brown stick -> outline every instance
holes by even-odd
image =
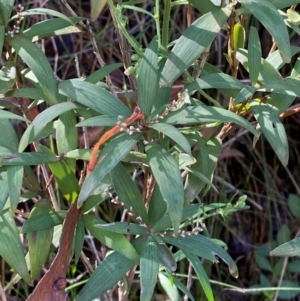
[[[32,294],[28,297],[27,301],[65,301],[67,297],[67,294],[64,290],[67,284],[66,278],[66,274],[68,269],[70,260],[72,243],[76,226],[80,215],[80,210],[77,206],[77,203],[73,203],[69,209],[67,214],[62,228],[62,232],[60,240],[60,245],[59,250],[54,260],[49,269],[40,281],[34,290]]]

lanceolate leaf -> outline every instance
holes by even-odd
[[[192,265],[195,271],[207,298],[210,301],[214,301],[214,297],[213,294],[209,281],[209,279],[205,270],[199,258],[195,255],[185,250],[182,250],[185,255]]]
[[[198,137],[199,150],[193,151],[192,154],[198,161],[190,168],[199,172],[209,179],[212,179],[212,176],[217,164],[219,156],[221,151],[222,146],[222,142],[219,138],[214,138],[206,142],[204,140],[202,137]],[[201,180],[196,176],[192,173],[188,174],[188,178],[185,189],[185,194],[189,202],[193,201],[207,184],[205,181]]]
[[[105,222],[99,218],[95,216],[91,215],[84,215],[84,221],[86,228],[90,231],[92,235],[108,247],[117,251],[125,256],[134,262],[136,262],[140,259],[135,249],[124,235],[122,234],[107,230],[102,227],[96,227],[100,224],[105,224]]]
[[[159,187],[156,182],[153,190],[150,202],[150,204],[148,212],[149,219],[152,226],[163,217],[167,209],[167,205],[164,201],[163,197],[160,191]]]
[[[174,230],[174,234],[177,235],[179,228],[183,208],[184,198],[184,194],[183,183],[180,172],[179,167],[174,158],[163,148],[159,145],[155,144],[152,144],[146,147],[146,151],[151,169],[160,189],[161,194],[168,207],[168,212],[170,216]]]
[[[28,240],[31,274],[32,279],[37,277],[41,271],[49,255],[50,249],[52,243],[53,231],[53,227],[48,229],[31,232],[27,235]],[[47,213],[50,209],[49,200],[43,199],[36,203],[30,215],[31,217],[41,215],[39,214]]]
[[[49,212],[40,214],[36,216],[31,216],[24,224],[22,228],[22,233],[26,233],[30,232],[43,230],[46,229],[53,228],[54,226],[62,224],[67,211],[63,210],[59,211],[50,211],[49,209]]]
[[[142,112],[147,116],[151,113],[155,99],[158,87],[158,64],[157,51],[158,45],[157,38],[154,38],[146,50],[144,54],[139,68],[138,77],[138,101]]]
[[[300,238],[296,238],[281,245],[276,248],[270,252],[270,255],[273,256],[299,256],[300,254]]]
[[[269,1],[265,0],[238,0],[245,6],[263,25],[269,32],[272,36],[276,43],[282,55],[284,61],[288,63],[291,59],[291,50],[288,31],[283,19],[277,10]]]
[[[163,237],[163,240],[167,243],[171,244],[198,256],[202,257],[213,262],[218,262],[216,255],[220,258],[228,265],[230,273],[235,277],[238,277],[238,272],[237,267],[235,263],[228,253],[221,247],[210,239],[204,236],[199,234],[199,235],[194,234],[190,236],[180,237],[175,238],[168,236]]]
[[[0,24],[2,25],[6,25],[7,21],[8,22],[11,15],[15,0],[1,0],[0,3]]]
[[[295,4],[300,3],[300,0],[284,0],[286,1],[278,0],[268,0],[268,2],[269,2],[273,5],[278,9],[280,9],[288,7]]]
[[[248,45],[248,52],[249,70],[249,74],[251,81],[252,85],[255,85],[257,81],[260,72],[261,64],[261,59],[262,55],[261,50],[261,46],[258,33],[256,28],[251,26],[250,31]]]
[[[257,133],[253,126],[245,119],[230,111],[220,108],[204,105],[196,106],[184,108],[170,113],[164,118],[164,122],[171,124],[189,124],[203,122],[210,122],[214,121],[225,122],[232,122],[237,124],[245,128],[255,135],[258,134]]]
[[[276,154],[283,165],[287,165],[289,156],[288,142],[285,130],[278,116],[278,111],[275,107],[271,107],[270,105],[253,101],[250,105],[255,117],[259,124],[265,136],[271,145]]]
[[[141,290],[140,301],[150,301],[152,297],[157,280],[159,269],[159,261],[160,263],[159,254],[159,250],[157,245],[153,238],[149,236],[141,254],[140,264]]]
[[[128,209],[131,208],[142,220],[146,224],[148,224],[148,216],[147,212],[145,208],[144,201],[140,192],[138,188],[127,171],[121,163],[118,163],[115,167],[110,173],[110,174],[115,191],[120,200],[126,205]]]
[[[103,79],[104,79],[104,77],[113,71],[123,66],[123,64],[121,63],[116,63],[114,64],[108,65],[101,68],[90,75],[85,79],[85,81],[90,83],[95,84]]]
[[[186,153],[191,154],[191,147],[189,143],[183,134],[176,128],[170,125],[161,123],[155,123],[148,126],[168,136],[182,148]]]
[[[82,121],[75,126],[80,127],[86,127],[103,126],[114,126],[116,125],[118,121],[118,117],[117,116],[101,115],[99,116],[93,117]]]
[[[18,54],[30,68],[38,80],[41,87],[43,91],[45,96],[45,100],[51,105],[58,103],[57,83],[53,71],[49,62],[45,55],[40,48],[33,43],[27,39],[17,35],[13,38],[9,38],[8,43],[15,49]]]
[[[9,194],[11,211],[14,212],[20,200],[20,197],[22,185],[23,180],[24,168],[23,166],[11,166],[7,168],[7,175]]]
[[[96,226],[105,230],[113,231],[114,232],[123,234],[136,235],[146,235],[148,232],[146,228],[141,226],[137,224],[124,222],[114,222],[116,223],[103,224],[105,223],[101,224],[96,225]]]
[[[31,39],[31,41],[35,41],[46,37],[55,36],[59,36],[65,34],[69,34],[77,32],[81,32],[80,31],[77,26],[72,25],[67,21],[63,19],[58,18],[54,18],[54,19],[45,20],[41,22],[34,24],[29,28],[20,34],[22,36],[28,39]],[[70,17],[69,19],[73,22],[75,23],[79,21],[81,21],[85,18],[79,17]]]
[[[110,141],[107,145],[101,152],[98,160],[99,164],[95,168],[93,172],[91,172],[84,182],[81,189],[78,200],[79,207],[93,192],[97,187],[104,176],[110,172],[130,151],[139,139],[141,135],[139,133],[135,133],[129,136],[126,132],[118,136]]]
[[[1,130],[0,141],[0,146],[2,146],[7,148],[12,152],[16,152],[18,148],[18,138],[13,126],[9,120],[0,118],[0,126]],[[0,115],[2,111],[0,109]]]
[[[5,30],[5,26],[1,25],[0,26],[0,50],[2,54],[3,43],[4,45]]]
[[[68,17],[64,14],[57,11],[45,8],[34,8],[22,12],[23,17],[24,16],[33,15],[49,15],[60,18],[68,22],[73,25],[75,24],[72,20],[72,19]],[[18,15],[14,15],[11,19],[12,20],[17,19],[18,17]]]
[[[75,103],[69,102],[66,102],[55,105],[54,105],[40,113],[34,120],[26,130],[21,139],[19,146],[19,151],[23,151],[27,146],[29,143],[35,140],[37,135],[44,129],[49,122],[56,118],[60,115],[71,110],[78,108],[78,107]]]
[[[27,152],[25,153],[18,153],[7,156],[3,158],[1,164],[3,165],[14,166],[21,165],[25,166],[43,164],[47,164],[51,162],[57,162],[61,159],[53,154],[47,154],[43,152]]]
[[[99,264],[97,268],[91,276],[88,281],[78,294],[76,298],[77,301],[82,301],[93,300],[98,297],[116,284],[135,263],[127,258],[118,252],[114,252],[109,255]]]
[[[218,7],[213,4],[211,0],[203,0],[200,2],[196,0],[189,0],[188,2],[192,3],[202,14],[208,13],[209,12],[218,10]]]
[[[14,119],[23,121],[27,121],[27,119],[23,117],[10,112],[5,110],[0,110],[0,119]]]
[[[213,41],[227,20],[230,14],[230,10],[226,8],[223,9],[219,9],[215,11],[207,13],[195,21],[183,34],[178,40],[173,48],[163,69],[160,81],[160,86],[171,86],[176,79],[188,68]]]
[[[24,255],[22,242],[20,240],[19,234],[15,224],[14,219],[11,214],[11,211],[5,209],[0,215],[0,227],[1,231],[0,248],[0,256],[23,278],[26,283],[30,285],[31,281],[28,271]]]
[[[9,192],[8,185],[7,172],[1,169],[0,170],[0,192],[1,190],[0,199],[0,212],[2,212],[3,208],[5,208],[6,203],[8,198]]]
[[[59,82],[59,93],[71,98],[71,99],[80,103],[103,114],[112,116],[116,116],[121,115],[125,117],[129,116],[131,113],[130,109],[123,103],[115,97],[108,91],[94,84],[78,79],[74,79],[70,80]]]

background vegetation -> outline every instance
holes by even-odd
[[[222,246],[221,240],[228,246],[227,251],[237,265],[239,276],[236,280],[221,259],[219,264],[212,263],[213,259],[201,260],[210,281],[213,297],[203,274],[195,273],[190,263],[198,257],[180,253],[181,245],[171,248],[174,258],[165,250],[167,259],[160,271],[158,284],[154,290],[153,300],[181,299],[211,300],[298,300],[300,263],[297,257],[269,257],[270,251],[299,235],[300,199],[299,149],[300,140],[297,90],[299,71],[299,18],[295,1],[244,1],[232,4],[235,9],[209,47],[191,62],[187,71],[174,82],[169,100],[179,99],[185,107],[185,97],[196,107],[196,99],[207,105],[232,110],[256,126],[256,119],[264,133],[253,147],[253,134],[241,127],[231,127],[228,133],[219,119],[180,128],[195,152],[208,141],[217,136],[223,140],[216,165],[206,174],[202,166],[196,168],[203,173],[194,182],[204,188],[193,203],[213,206],[212,214],[201,215],[200,221],[192,214],[193,224],[185,224],[187,231],[192,232],[196,224],[205,231],[203,236],[218,240],[216,246]],[[45,60],[39,60],[39,52],[27,45],[31,52],[27,58],[15,36],[30,29],[23,38],[31,39],[45,55],[58,82],[70,79],[85,78],[105,89],[112,88],[109,80],[104,78],[108,73],[119,98],[133,110],[136,104],[134,81],[130,74],[140,74],[145,69],[144,82],[153,89],[151,73],[141,55],[145,49],[151,50],[147,57],[150,61],[156,36],[161,43],[157,56],[164,57],[168,43],[178,40],[192,22],[213,9],[215,1],[191,2],[173,1],[168,25],[168,1],[132,1],[122,5],[135,5],[136,9],[125,6],[121,14],[103,1],[54,1],[24,1],[14,2],[14,20],[4,25],[2,9],[2,26],[7,34],[1,58],[1,103],[0,151],[2,160],[0,189],[2,195],[0,199],[2,214],[0,233],[1,244],[1,283],[8,300],[13,296],[25,300],[50,268],[56,253],[63,220],[70,203],[76,200],[85,175],[85,162],[91,153],[76,153],[59,159],[52,154],[64,154],[75,149],[88,149],[96,143],[103,127],[93,127],[85,122],[75,129],[76,124],[91,117],[97,116],[95,107],[87,103],[65,102],[78,114],[72,120],[59,106],[49,113],[57,123],[44,124],[47,116],[40,113],[52,107],[50,90],[48,101],[42,102],[46,90],[40,98],[27,88],[38,87],[37,82],[48,81],[43,77]],[[54,285],[68,288],[69,300],[89,300],[89,286],[82,292],[82,288],[99,263],[103,261],[111,249],[132,248],[117,235],[114,241],[122,243],[105,245],[100,231],[93,230],[100,219],[85,221],[79,216],[76,232],[75,256],[66,268],[67,277]],[[131,220],[125,217],[124,208],[116,198],[114,189],[121,192],[120,186],[132,185],[125,175],[133,175],[137,187],[144,192],[147,179],[139,167],[135,171],[128,162],[148,163],[145,158],[138,158],[133,154],[129,158],[124,155],[123,164],[112,170],[109,179],[104,177],[100,194],[85,203],[85,211],[90,211],[107,223]],[[43,236],[43,244],[31,252],[30,262],[36,261],[30,272],[19,270],[13,263],[18,256],[10,258],[11,249],[5,249],[4,244],[18,239],[9,232],[9,216],[13,216],[23,244],[22,250],[26,253],[34,243],[37,235]],[[239,107],[231,102],[239,95],[234,89],[236,82],[216,82],[216,78],[189,89],[198,92],[190,98],[187,93],[179,98],[177,94],[199,77],[215,73],[212,68],[217,68],[244,84],[261,90],[249,92]],[[108,300],[139,300],[141,291],[139,269],[130,269],[130,273],[102,297]],[[184,148],[184,139],[172,136],[172,143],[166,137],[166,133],[154,125],[151,131],[144,128],[150,141],[151,135],[176,157]],[[47,8],[73,18],[74,26],[64,27],[63,36],[58,21],[63,16],[31,11],[27,16],[18,7],[19,3],[26,10],[37,8]],[[289,52],[279,37],[284,36],[270,12],[270,6],[279,10],[282,18],[285,22],[290,43],[295,46]],[[119,48],[120,36],[115,27],[117,16],[139,44]],[[277,133],[270,138],[266,132],[270,125],[263,125],[254,115],[266,116],[263,122],[278,120],[280,114],[287,138]],[[269,104],[277,108],[274,117],[271,110],[264,113],[251,108],[246,100]],[[45,39],[38,38],[33,25],[56,17],[54,24],[47,25]],[[47,223],[45,219],[36,219],[24,226],[29,217],[49,212],[50,206],[56,214],[47,220],[50,224],[41,229],[39,225]],[[11,112],[35,122],[37,133],[32,137],[28,130],[30,124],[5,114]],[[112,140],[106,154],[119,146],[130,149],[135,144],[125,145],[130,139]],[[38,149],[43,152],[43,158],[20,156],[21,161],[14,161],[14,153],[30,153]],[[62,95],[76,100],[77,87],[81,88],[79,80],[72,96],[68,86],[61,84]],[[134,69],[126,69],[128,76],[124,75],[124,58],[132,57]],[[92,287],[102,286],[102,281],[115,268],[113,260],[111,268],[102,278],[96,278]],[[126,236],[144,234],[133,228],[128,230],[125,226],[117,234],[125,232]],[[117,118],[101,122],[110,128],[117,123]],[[139,103],[147,118],[152,111],[143,103]],[[41,69],[32,68],[31,57],[42,64]],[[75,177],[59,178],[59,168]],[[278,255],[297,255],[297,245],[293,252],[289,249]],[[200,131],[201,141],[191,135],[194,130]],[[180,279],[191,295],[175,282]],[[150,246],[160,243],[150,240],[142,243]],[[277,98],[272,93],[276,88],[282,89]],[[179,223],[173,221],[166,229],[173,229]],[[31,181],[40,187],[39,192],[33,190]],[[136,260],[134,251],[128,249],[132,260]],[[163,138],[152,131],[160,130],[164,133]],[[173,270],[173,260],[177,260],[177,271]],[[154,172],[156,167],[150,164],[155,178],[160,177]],[[56,199],[57,203],[49,204],[48,199]],[[1,1],[2,6],[15,1]],[[92,114],[86,111],[83,106],[90,107]],[[6,123],[10,117],[13,129]],[[160,150],[154,149],[153,159]],[[128,56],[123,53],[133,47]],[[111,67],[101,67],[102,61]],[[171,103],[162,108],[172,109]],[[172,291],[179,286],[183,291]],[[155,280],[146,277],[147,283]],[[159,23],[162,31],[156,31]],[[249,57],[242,49],[248,49]],[[293,79],[282,81],[291,75]],[[145,88],[143,93],[152,93]],[[23,187],[20,195],[17,188]],[[224,1],[223,7],[230,4]],[[128,297],[127,284],[130,288]]]

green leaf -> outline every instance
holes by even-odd
[[[110,141],[101,152],[98,160],[99,164],[97,164],[93,172],[90,173],[83,183],[79,196],[78,201],[78,206],[81,206],[84,201],[90,196],[97,187],[104,176],[110,172],[129,152],[141,137],[140,133],[135,133],[131,135],[126,134],[128,133],[124,133],[119,135],[115,138]]]
[[[22,228],[22,233],[26,233],[36,231],[40,231],[46,229],[52,228],[55,226],[62,224],[64,220],[64,218],[67,212],[66,210],[62,210],[58,211],[50,211],[46,213],[40,214],[37,216],[30,217],[24,224]]]
[[[290,241],[283,244],[274,249],[270,252],[270,256],[299,256],[300,254],[300,238],[295,238],[297,239],[290,240]]]
[[[110,73],[114,71],[123,66],[123,64],[121,63],[115,63],[103,67],[93,73],[86,78],[85,81],[90,83],[95,84],[100,81],[106,76]]]
[[[16,273],[20,275],[28,285],[31,285],[31,279],[27,267],[24,255],[23,246],[20,240],[19,234],[12,215],[10,211],[6,210],[0,214],[0,227],[1,231],[0,250],[0,256],[4,259],[6,263],[14,269]]]
[[[118,163],[113,169],[110,173],[111,178],[114,189],[118,197],[126,206],[129,210],[129,208],[139,216],[145,224],[148,224],[148,217],[143,198],[137,186],[129,174],[121,163]]]
[[[238,277],[238,272],[237,267],[235,263],[228,253],[221,247],[212,240],[204,236],[199,234],[199,235],[194,234],[189,236],[183,237],[179,237],[175,238],[166,236],[162,238],[165,242],[171,244],[198,256],[202,257],[213,262],[218,262],[216,255],[220,258],[228,265],[230,273],[236,278]]]
[[[222,147],[222,140],[218,139],[219,138],[214,138],[206,142],[204,139],[197,134],[197,141],[199,145],[200,149],[192,152],[192,156],[198,161],[191,167],[191,170],[200,172],[208,179],[212,179],[214,171],[218,162],[218,159],[220,155]],[[185,194],[189,202],[193,201],[199,194],[207,184],[206,182],[200,179],[193,173],[189,173],[185,189]]]
[[[125,236],[119,233],[111,232],[113,231],[106,230],[102,227],[96,225],[103,224],[107,224],[102,220],[95,216],[88,214],[84,216],[84,221],[86,228],[90,231],[92,235],[96,238],[102,243],[108,247],[117,251],[122,254],[129,259],[134,262],[138,262],[139,256],[134,248]]]
[[[31,232],[27,235],[29,251],[31,276],[34,280],[39,274],[43,268],[49,255],[50,249],[52,243],[53,231],[53,227],[48,229]],[[50,209],[50,205],[49,200],[43,199],[36,203],[34,207],[31,212],[30,217],[38,216],[42,214],[47,213]]]
[[[56,123],[56,140],[57,150],[58,154],[64,154],[68,152],[77,148],[78,140],[78,136],[77,129],[75,126],[77,122],[76,117],[74,111],[68,111],[60,116]],[[71,167],[71,169],[75,171],[76,160],[74,159],[69,158],[65,158],[66,163]]]
[[[87,119],[82,121],[75,126],[80,127],[86,127],[103,126],[114,126],[116,125],[118,121],[118,117],[117,116],[101,115],[102,116],[98,116]]]
[[[175,286],[181,290],[185,295],[187,295],[190,300],[195,301],[194,297],[193,296],[190,291],[178,278],[174,277],[173,277],[172,281],[174,282],[174,286]]]
[[[172,223],[174,229],[174,233],[177,237],[183,208],[184,198],[184,194],[183,183],[180,172],[179,167],[174,158],[163,148],[159,145],[155,144],[150,145],[146,146],[146,151],[149,162],[150,167],[156,181],[160,189],[161,194],[164,200],[167,204],[168,210]]]
[[[18,138],[13,126],[12,125],[10,121],[6,119],[2,119],[2,121],[0,117],[0,126],[1,130],[0,141],[0,145],[7,148],[12,152],[16,152],[18,148]],[[0,112],[0,116],[2,112],[2,110],[1,109]]]
[[[182,251],[185,255],[192,265],[200,282],[208,301],[214,301],[214,298],[210,283],[209,284],[209,279],[205,270],[201,262],[197,256],[185,250],[182,250]]]
[[[49,167],[56,180],[58,187],[68,201],[72,203],[75,201],[78,195],[80,189],[77,178],[76,178],[75,174],[75,170],[68,165],[65,161],[59,161],[61,162],[49,163]],[[54,156],[54,155],[51,150],[41,145],[40,144],[40,148],[43,153]]]
[[[53,162],[57,162],[61,159],[53,154],[47,154],[43,152],[28,152],[26,153],[17,153],[7,156],[3,158],[1,164],[4,165],[11,166],[15,166],[19,165],[26,166],[32,165],[47,164]]]
[[[152,226],[163,217],[167,209],[167,205],[163,198],[163,197],[160,191],[159,187],[156,182],[154,187],[153,192],[151,196],[150,204],[148,212],[150,226],[151,224]]]
[[[28,121],[27,119],[23,117],[10,112],[5,110],[0,110],[0,119],[12,119],[24,121]]]
[[[228,91],[233,90],[241,91],[242,89],[249,90],[250,92],[251,87],[246,86],[242,84],[239,80],[229,75],[221,73],[215,73],[211,74],[208,74],[204,75],[200,78],[199,78],[185,88],[189,91],[191,91],[203,89],[213,89],[211,88],[220,89],[228,89]]]
[[[297,217],[295,218],[300,218],[300,199],[298,195],[289,193],[288,200],[287,199],[289,209],[293,216]]]
[[[245,119],[230,111],[220,108],[205,105],[201,104],[200,106],[191,106],[186,108],[180,109],[170,113],[164,118],[164,122],[171,124],[190,124],[204,122],[215,122],[213,121],[222,122],[232,122],[237,124],[245,128],[249,131],[255,135],[257,135],[257,133],[253,126]]]
[[[261,67],[261,61],[262,55],[261,50],[261,46],[258,33],[256,28],[252,26],[251,25],[250,30],[248,45],[248,54],[249,74],[252,86],[253,85],[255,85],[258,79]]]
[[[147,48],[143,56],[139,69],[137,82],[138,88],[138,102],[142,112],[144,113],[146,117],[152,112],[153,106],[157,91],[159,78],[158,77],[158,56],[157,58],[158,45],[157,36],[151,42]]]
[[[171,86],[176,79],[197,59],[198,59],[201,53],[205,51],[207,47],[211,44],[227,20],[230,14],[230,9],[225,8],[207,13],[195,21],[183,34],[177,41],[171,52],[163,69],[160,81],[160,86]]]
[[[128,107],[121,101],[108,91],[94,84],[78,79],[73,79],[71,80],[63,81],[59,83],[59,93],[66,96],[71,98],[71,99],[80,103],[98,112],[112,116],[116,116],[121,115],[127,118],[132,113]]]
[[[171,280],[169,276],[169,278],[164,275],[163,273],[159,273],[158,277],[159,277],[160,284],[161,284],[164,290],[170,299],[170,300],[175,301],[181,301],[182,299],[179,293],[177,288]]]
[[[203,14],[205,14],[209,12],[216,11],[218,10],[218,7],[213,4],[211,0],[203,0],[200,2],[196,0],[189,0],[187,1],[191,3]]]
[[[78,294],[76,298],[77,301],[82,301],[93,300],[98,297],[109,289],[113,287],[126,273],[135,263],[127,258],[121,254],[117,252],[113,252],[106,257],[98,266],[85,285]],[[101,283],[101,285],[98,284]]]
[[[122,234],[137,235],[146,235],[148,232],[146,228],[141,226],[137,224],[130,223],[124,222],[115,222],[113,223],[105,224],[100,224],[96,225],[96,226],[105,230],[113,231],[113,232]]]
[[[44,98],[44,94],[41,88],[19,88],[19,89],[11,90],[6,93],[5,96],[20,97],[29,98],[31,99],[40,100]]]
[[[24,168],[23,166],[9,166],[7,169],[7,173],[8,187],[10,202],[10,208],[12,212],[14,212],[20,200],[20,197],[23,180]]]
[[[159,252],[158,247],[156,243],[150,235],[148,238],[141,254],[140,263],[141,290],[140,301],[150,301],[152,297],[157,280],[159,269]]]
[[[239,2],[243,4],[262,24],[269,32],[272,36],[277,45],[277,46],[280,51],[283,58],[284,62],[289,63],[291,59],[291,51],[290,42],[288,31],[283,19],[275,7],[269,2],[265,0],[239,0]]]
[[[33,42],[47,37],[56,36],[60,36],[65,34],[69,34],[79,32],[81,32],[78,27],[70,24],[70,22],[60,18],[56,18],[52,19],[46,20],[34,24],[29,28],[23,31],[20,35],[21,36],[32,41]],[[85,18],[75,16],[77,17],[71,17],[69,18],[73,24],[83,20]]]
[[[153,123],[155,124],[150,124],[149,127],[154,129],[168,136],[169,137],[181,147],[186,153],[191,154],[191,147],[189,143],[183,134],[176,128],[170,125],[162,123]]]
[[[0,50],[2,54],[2,52],[4,43],[5,33],[5,26],[1,25],[0,26]],[[1,7],[0,9],[0,19],[1,17]],[[1,6],[1,2],[0,4]]]
[[[74,237],[75,245],[75,261],[77,264],[80,257],[82,251],[85,237],[85,229],[83,216],[80,216],[79,220],[76,226],[75,239]]]
[[[47,58],[40,48],[29,40],[16,35],[14,38],[8,38],[7,40],[10,45],[15,49],[18,54],[29,67],[32,71],[38,80],[39,84],[42,89],[44,93],[45,99],[50,105],[56,104],[58,102],[57,93],[57,82],[50,64]]]
[[[15,62],[6,62],[0,71],[0,97],[8,91],[14,84],[15,79],[16,75],[16,69],[14,63]],[[0,45],[1,47],[1,43],[0,41]],[[1,32],[0,34],[1,36]]]
[[[1,190],[0,197],[0,212],[2,212],[3,208],[5,208],[6,203],[8,198],[9,192],[8,185],[7,172],[0,168],[0,192]]]
[[[0,3],[0,24],[2,25],[6,25],[8,22],[12,12],[15,0],[1,0]]]
[[[279,159],[283,165],[287,165],[289,156],[288,142],[285,130],[278,116],[278,111],[275,107],[271,107],[267,104],[262,103],[253,101],[250,105],[255,117],[259,124],[265,136],[269,142]]]
[[[66,102],[54,105],[40,113],[34,120],[26,130],[22,137],[20,141],[19,147],[19,151],[22,152],[28,145],[30,143],[34,141],[39,133],[46,127],[48,123],[62,114],[71,110],[78,108],[79,107],[75,104],[71,102]]]
[[[64,20],[70,24],[72,25],[76,24],[72,21],[72,19],[68,17],[64,14],[59,12],[58,11],[45,8],[35,8],[33,9],[29,9],[25,11],[22,12],[22,16],[37,15],[49,15],[60,18]],[[18,15],[14,15],[10,20],[13,20],[18,18]]]
[[[261,60],[261,65],[258,80],[259,83],[272,84],[282,83],[282,78],[280,74],[274,66],[266,60],[262,59]],[[235,55],[239,62],[243,65],[245,69],[249,71],[248,55],[248,51],[244,49],[240,49],[235,52]]]
[[[280,9],[288,7],[294,4],[300,3],[300,0],[283,0],[285,1],[279,0],[266,0],[269,2],[278,9]]]
[[[175,259],[174,256],[170,250],[164,243],[161,243],[158,245],[159,249],[159,254],[160,262],[167,268],[173,272],[175,272],[177,268],[177,264]]]

